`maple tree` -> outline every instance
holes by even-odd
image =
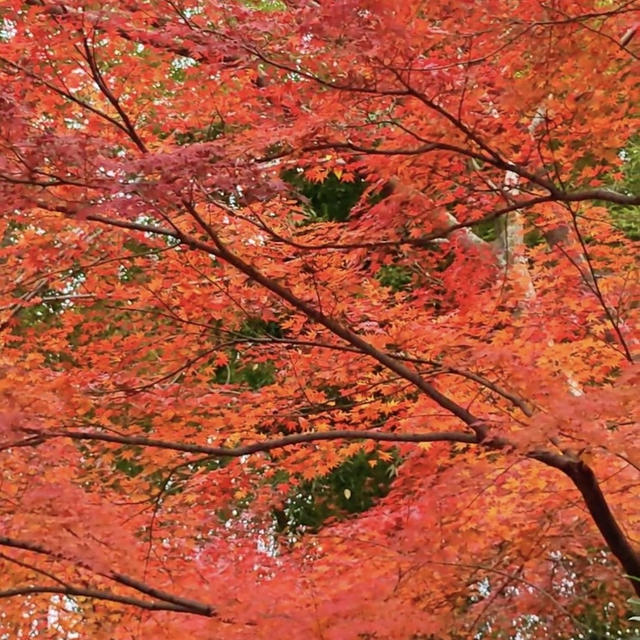
[[[586,632],[591,612],[611,606],[623,617],[625,599],[640,592],[638,538],[638,308],[634,235],[640,192],[632,171],[638,156],[638,2],[631,0],[433,2],[377,0],[231,2],[226,0],[5,0],[0,8],[0,125],[2,409],[0,413],[0,638],[393,638],[554,637]]]

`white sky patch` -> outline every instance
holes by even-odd
[[[15,37],[17,33],[16,23],[4,17],[0,22],[0,41],[8,41]]]

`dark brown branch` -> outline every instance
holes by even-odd
[[[70,585],[53,574],[37,566],[10,556],[4,553],[0,553],[0,558],[5,560],[31,572],[37,573],[46,577],[64,587],[69,587]]]
[[[326,328],[362,353],[371,356],[390,370],[412,383],[442,407],[450,411],[475,431],[475,436],[466,433],[456,434],[456,441],[482,443],[486,446],[498,449],[510,445],[507,440],[500,438],[487,439],[487,425],[424,380],[418,372],[410,369],[391,356],[379,350],[355,333],[335,320],[326,316],[283,286],[267,277],[250,264],[226,248],[215,232],[201,217],[194,208],[184,203],[190,213],[211,238],[213,244],[201,241],[175,230],[160,229],[156,230],[131,222],[94,217],[97,221],[121,227],[159,233],[176,238],[181,242],[222,259]],[[640,575],[640,560],[617,523],[598,485],[592,470],[568,456],[546,452],[530,452],[528,456],[562,471],[569,476],[580,491],[597,526],[612,552],[630,575]],[[259,442],[248,447],[257,447],[256,451],[263,449]],[[640,595],[640,584],[634,582],[633,586]],[[356,432],[358,437],[363,438],[362,432]],[[464,440],[457,439],[458,435],[464,436]],[[197,453],[208,453],[201,449]],[[584,193],[594,194],[594,190]]]
[[[491,157],[464,147],[448,143],[436,142],[428,142],[422,145],[413,147],[397,147],[393,148],[377,147],[367,147],[348,141],[345,142],[325,142],[303,148],[303,150],[308,151],[327,149],[346,149],[369,155],[398,156],[407,156],[420,155],[436,151],[448,151],[483,162],[494,164],[496,162]],[[500,161],[501,168],[504,161]]]
[[[359,87],[351,84],[341,84],[325,80],[308,71],[297,66],[292,66],[282,62],[278,62],[269,58],[258,49],[244,45],[243,47],[247,53],[253,55],[269,66],[288,72],[292,73],[325,87],[339,91],[384,96],[407,96],[411,93],[403,89],[380,89],[374,86],[372,87],[363,86]]]
[[[200,604],[196,607],[179,605],[161,601],[149,601],[117,594],[112,592],[87,588],[79,588],[71,586],[39,585],[14,588],[0,591],[0,599],[7,598],[40,594],[59,594],[71,597],[78,596],[114,602],[152,611],[169,611],[209,617],[213,617],[216,613],[209,607],[203,608]]]
[[[79,590],[71,587],[30,587],[37,590],[33,593],[42,592],[43,588],[50,593],[61,593],[69,595],[83,595],[110,600],[144,608],[151,608],[155,610],[164,610],[188,613],[210,617],[216,616],[215,609],[209,605],[171,594],[155,588],[128,576],[114,572],[99,575],[144,594],[156,598],[157,602],[151,602],[114,594],[108,591],[98,591],[90,589],[83,589]],[[0,536],[0,546],[4,546],[24,550],[58,559],[66,559],[63,554],[55,552],[42,545],[5,536]],[[0,597],[11,597],[15,595],[21,595],[21,591],[12,590],[1,592]],[[77,593],[69,593],[68,588],[79,592]],[[50,591],[55,588],[59,590]],[[90,595],[86,592],[94,593]]]
[[[147,153],[147,148],[137,132],[127,113],[124,110],[118,99],[108,86],[103,77],[96,60],[94,51],[84,36],[82,40],[85,57],[90,68],[92,77],[104,95],[119,115],[124,125],[124,128],[130,138],[142,153]]]
[[[555,454],[547,452],[534,452],[531,457],[559,470],[569,477],[580,492],[593,521],[607,544],[608,548],[618,560],[627,574],[636,578],[640,578],[640,554],[631,544],[629,540],[622,530],[601,489],[594,472],[585,462],[572,456]],[[630,580],[635,592],[640,597],[640,580]]]
[[[338,439],[371,440],[394,442],[433,442],[442,441],[481,444],[492,449],[503,449],[510,446],[509,440],[502,438],[486,439],[482,441],[467,432],[448,432],[417,434],[404,434],[376,432],[342,431],[296,434],[276,439],[233,448],[211,447],[170,442],[135,436],[122,436],[97,432],[59,431],[41,435],[45,437],[66,437],[79,440],[94,440],[142,446],[147,446],[215,456],[238,457],[305,442],[334,440]],[[582,495],[590,514],[612,553],[620,562],[627,574],[640,577],[640,555],[634,550],[610,509],[592,469],[583,462],[568,455],[536,450],[525,455],[561,471],[570,478]],[[162,600],[184,607],[183,600],[145,586],[131,578],[114,573],[107,576],[124,585],[129,586],[154,597],[162,596]],[[0,537],[0,545],[11,546],[41,553],[49,553],[38,545],[29,543],[15,543],[12,539]],[[640,583],[633,581],[633,587],[640,596]]]
[[[570,464],[563,470],[571,479],[582,495],[588,510],[595,523],[611,551],[620,562],[627,574],[636,578],[640,578],[640,554],[631,544],[619,525],[609,506],[592,469],[580,460]],[[636,594],[640,597],[640,581],[634,580],[632,584]]]
[[[188,207],[201,226],[219,243],[215,247],[193,238],[185,236],[178,237],[184,243],[207,252],[224,259],[244,273],[298,308],[309,317],[318,321],[339,337],[343,337],[358,352],[370,355],[402,377],[412,382],[417,377],[421,383],[427,384],[430,389],[435,389],[423,380],[419,375],[401,364],[392,356],[380,351],[349,330],[332,319],[325,316],[303,301],[294,296],[288,289],[270,280],[247,263],[227,250],[219,241],[215,232],[192,207]],[[460,417],[466,424],[478,426],[478,420],[471,414],[462,408],[463,413]],[[115,221],[117,226],[123,226],[136,229],[150,230],[144,225],[122,221]],[[175,232],[164,229],[160,233],[178,238]],[[456,409],[462,409],[457,404],[445,397],[447,404],[453,404]],[[95,217],[106,224],[112,224],[108,218]],[[486,436],[486,432],[483,428],[482,437]],[[522,204],[510,206],[518,208]],[[395,366],[389,366],[388,361]],[[403,373],[397,370],[399,366]],[[545,196],[544,201],[550,199]],[[505,210],[512,210],[508,206]],[[409,376],[403,374],[408,371]],[[454,415],[458,415],[454,410]]]
[[[559,189],[554,188],[551,192],[554,200],[562,202],[602,201],[617,204],[634,206],[635,205],[640,205],[640,195],[627,195],[608,189],[601,188],[595,189],[591,189],[573,192],[565,192]]]
[[[496,168],[513,172],[532,183],[541,187],[549,192],[549,196],[540,196],[524,202],[519,205],[525,207],[548,201],[567,202],[600,201],[632,206],[640,204],[640,195],[628,195],[604,188],[589,189],[572,192],[566,192],[549,181],[529,172],[519,165],[500,159],[496,159],[477,152],[454,145],[443,143],[431,143],[415,147],[380,148],[372,147],[366,147],[349,142],[328,142],[309,147],[305,150],[336,148],[334,149],[346,149],[370,155],[407,156],[418,155],[437,150],[445,150],[490,164]]]
[[[109,577],[121,584],[157,599],[161,603],[166,603],[174,608],[170,610],[189,612],[209,617],[213,617],[216,613],[213,607],[196,601],[171,594],[155,588],[128,576],[118,573],[111,573]]]
[[[489,380],[483,376],[475,373],[457,368],[444,365],[438,365],[438,363],[431,361],[421,361],[420,359],[406,358],[402,359],[416,363],[432,364],[439,367],[439,370],[444,373],[448,373],[469,379],[487,388],[506,399],[510,401],[513,405],[518,407],[527,417],[533,417],[533,409],[521,398]]]
[[[24,550],[43,555],[54,557],[58,557],[58,555],[42,546],[38,544],[20,540],[4,536],[0,536],[0,546],[4,546]]]
[[[24,67],[5,58],[0,57],[0,62],[19,72],[24,74],[32,79],[36,82],[46,87],[61,97],[70,101],[102,118],[122,131],[128,136],[129,133],[124,125],[116,119],[96,108],[81,100],[72,94],[56,86],[52,83],[35,74]]]
[[[222,243],[213,229],[202,218],[195,208],[188,203],[183,203],[194,218],[212,239],[214,246],[203,243],[209,253],[223,260],[303,313],[310,319],[321,325],[356,348],[362,353],[368,355],[396,374],[412,383],[420,390],[440,406],[457,417],[473,430],[480,439],[486,436],[487,426],[466,409],[438,390],[431,384],[424,380],[417,371],[413,370],[371,344],[340,322],[326,315],[307,302],[295,295],[291,290],[265,275],[255,267],[230,250]]]
[[[545,203],[553,200],[552,196],[539,196],[527,200],[511,203],[507,206],[491,212],[480,218],[464,222],[457,222],[445,228],[436,230],[417,238],[405,238],[397,240],[387,240],[345,243],[334,243],[304,244],[283,236],[263,223],[256,226],[268,233],[274,241],[303,250],[347,250],[363,248],[396,247],[404,245],[416,247],[429,247],[434,240],[444,238],[457,231],[470,228],[487,222],[491,222],[511,212],[532,207],[538,204]],[[227,205],[218,201],[213,201],[214,205],[222,209],[231,215],[236,215],[235,211]]]
[[[0,181],[11,184],[32,186],[37,187],[46,188],[63,185],[76,186],[82,188],[97,188],[85,183],[83,183],[55,176],[46,181],[42,181],[31,178],[22,178],[13,176],[6,174],[0,174]],[[43,172],[35,171],[43,175],[50,175]]]
[[[126,436],[94,431],[59,430],[48,432],[37,432],[37,436],[44,439],[63,437],[78,440],[100,441],[172,450],[218,457],[228,457],[235,458],[260,452],[265,452],[298,444],[321,441],[346,440],[366,440],[382,442],[408,442],[412,443],[431,442],[457,442],[473,444],[478,441],[475,435],[465,432],[437,432],[404,434],[399,433],[349,430],[341,430],[322,432],[305,432],[235,447],[217,447],[160,440],[141,436]],[[32,444],[41,444],[39,440]]]
[[[92,221],[100,222],[111,226],[150,233],[171,237],[182,240],[182,236],[177,233],[173,230],[155,226],[115,219],[96,214],[89,214],[86,219]]]
[[[394,75],[397,79],[405,88],[408,94],[418,100],[429,109],[443,117],[464,135],[466,139],[473,142],[488,155],[490,162],[495,165],[504,163],[505,162],[498,152],[492,148],[476,133],[455,116],[424,94],[418,91],[406,81],[398,71],[391,70]]]

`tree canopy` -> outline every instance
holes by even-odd
[[[640,592],[640,488],[638,287],[637,283],[640,11],[638,0],[404,0],[4,0],[0,7],[0,617],[0,638],[208,639],[443,640],[450,638],[596,638],[600,628],[626,634],[626,599]]]

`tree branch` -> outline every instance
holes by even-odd
[[[185,606],[159,601],[149,601],[117,594],[107,591],[69,586],[40,585],[11,588],[0,592],[0,599],[39,594],[59,594],[71,597],[78,596],[114,602],[152,611],[169,611],[209,617],[216,616],[212,608],[193,603],[195,606]]]
[[[97,574],[156,599],[152,602],[111,593],[113,592],[67,586],[41,586],[16,588],[0,592],[0,597],[10,597],[32,593],[57,593],[68,595],[84,596],[113,601],[152,610],[163,610],[187,613],[209,617],[218,615],[212,606],[171,594],[155,588],[128,576],[116,572],[104,573]],[[0,546],[4,546],[23,550],[59,559],[66,559],[63,554],[55,552],[39,544],[0,535]]]
[[[83,35],[82,40],[84,56],[90,68],[92,77],[108,101],[116,111],[123,122],[124,128],[130,138],[142,153],[147,153],[147,148],[135,128],[128,115],[124,110],[119,100],[110,89],[105,81],[96,59],[94,47],[90,46],[86,36]]]
[[[223,260],[300,311],[310,319],[324,327],[356,348],[362,353],[371,357],[393,372],[410,382],[441,407],[453,414],[473,430],[480,440],[486,436],[487,428],[486,424],[463,407],[428,383],[417,371],[413,370],[371,344],[359,335],[335,319],[326,315],[307,302],[295,295],[291,290],[265,275],[255,267],[230,250],[221,242],[216,233],[202,218],[193,206],[185,202],[184,205],[193,217],[207,233],[215,245],[202,244],[209,253]]]
[[[219,457],[238,457],[308,442],[343,439],[348,440],[368,440],[392,442],[457,442],[471,444],[479,444],[492,449],[503,449],[511,445],[507,438],[494,438],[482,440],[466,432],[448,432],[416,434],[387,433],[383,432],[340,431],[294,434],[275,439],[232,448],[196,445],[177,443],[137,436],[123,436],[98,432],[62,430],[48,433],[37,432],[43,439],[61,437],[79,440],[91,440],[160,448]],[[617,522],[598,483],[594,471],[582,461],[573,457],[544,450],[535,450],[524,454],[528,457],[560,471],[569,477],[582,495],[590,514],[612,553],[619,561],[628,575],[640,577],[640,556],[632,546]],[[179,607],[193,606],[192,602],[154,589],[122,574],[113,573],[106,576],[120,583]],[[51,554],[35,543],[17,543],[10,538],[0,537],[0,545],[16,547],[39,553]],[[632,581],[633,588],[640,596],[640,583]],[[195,604],[202,608],[208,605]]]
[[[555,454],[543,451],[531,453],[531,457],[559,470],[569,477],[580,492],[593,521],[600,532],[610,550],[620,563],[628,576],[640,578],[640,553],[634,548],[621,528],[602,491],[592,468],[583,461],[572,456]],[[640,597],[640,580],[630,580],[636,594]]]
[[[105,120],[119,129],[129,136],[129,133],[124,125],[116,119],[112,117],[100,110],[81,100],[72,94],[58,87],[22,66],[3,57],[0,57],[0,63],[3,63],[15,71],[22,73],[31,78],[35,82],[43,85],[61,97],[72,102]],[[4,73],[9,73],[5,69]]]
[[[234,447],[217,447],[168,441],[139,436],[126,436],[94,431],[59,430],[50,432],[31,431],[34,437],[38,436],[40,440],[34,440],[32,444],[37,445],[46,439],[62,437],[77,440],[103,441],[128,445],[143,446],[220,457],[236,458],[256,453],[269,451],[299,444],[321,441],[344,440],[367,440],[381,442],[406,442],[410,443],[433,442],[456,442],[472,444],[478,442],[477,436],[466,432],[447,432],[411,433],[407,434],[399,433],[350,430],[340,430],[321,432],[306,432]]]
[[[485,162],[499,169],[512,172],[549,192],[548,196],[540,196],[529,201],[521,203],[520,207],[548,201],[567,202],[601,201],[624,205],[640,205],[640,195],[629,194],[623,194],[610,189],[602,188],[587,189],[573,192],[566,192],[549,181],[539,177],[520,166],[502,159],[496,159],[463,147],[446,143],[431,143],[415,147],[398,147],[394,148],[366,147],[348,141],[346,142],[328,142],[305,148],[305,150],[346,149],[365,154],[391,156],[397,155],[404,156],[418,155],[437,150],[444,150],[459,154],[474,160]]]

